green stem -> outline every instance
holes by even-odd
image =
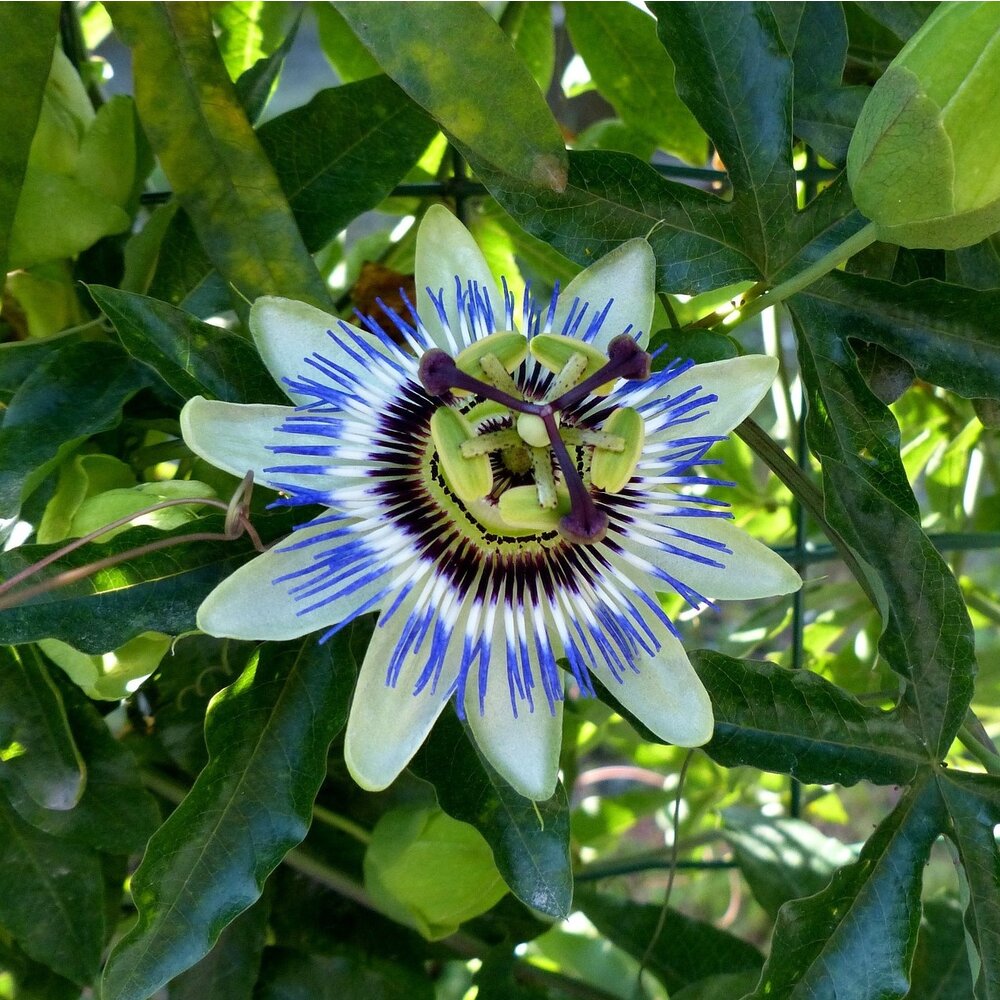
[[[387,916],[362,885],[348,874],[330,866],[309,851],[297,847],[289,851],[282,860],[285,865],[359,905],[374,912]],[[614,1000],[613,995],[587,982],[536,966],[522,960],[514,966],[514,978],[521,983],[581,1000]],[[181,783],[147,768],[141,771],[142,782],[153,792],[177,806],[191,790]],[[460,930],[440,942],[464,958],[482,958],[495,946]],[[327,811],[314,805],[314,814]]]
[[[371,833],[363,827],[346,818],[323,807],[313,804],[313,815],[315,819],[324,824],[337,829],[347,834],[362,844],[367,845],[371,843]]]
[[[995,775],[1000,775],[1000,756],[988,749],[973,733],[967,724],[963,724],[958,732],[957,737],[967,751],[981,763],[988,773]]]
[[[878,608],[878,603],[853,552],[825,518],[823,496],[822,492],[760,426],[748,418],[736,428],[736,433],[765,463],[822,527],[874,607]]]
[[[727,323],[728,317],[715,326],[724,326],[729,329],[736,325],[744,323],[764,310],[777,304],[797,293],[876,241],[878,235],[875,223],[870,223],[819,259],[792,277],[774,287],[768,292],[753,299],[738,312],[739,318],[735,323]]]

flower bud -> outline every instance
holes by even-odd
[[[942,3],[898,54],[871,92],[861,112],[848,153],[847,173],[857,208],[876,224],[880,240],[908,247],[951,249],[974,244],[1000,229],[1000,172],[995,168],[1000,156],[1000,3]]]

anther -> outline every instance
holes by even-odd
[[[651,355],[645,351],[626,333],[614,338],[608,345],[608,362],[596,372],[550,403],[556,409],[564,410],[575,405],[600,386],[618,379],[642,381],[648,379],[651,371]]]

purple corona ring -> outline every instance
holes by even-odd
[[[281,641],[316,632],[323,640],[360,614],[378,611],[378,623],[361,669],[346,733],[346,761],[357,782],[372,791],[388,786],[406,765],[450,700],[486,758],[515,789],[534,800],[550,797],[556,786],[563,697],[568,686],[590,695],[598,682],[660,738],[685,747],[706,743],[713,731],[713,708],[657,595],[674,591],[692,605],[787,594],[801,584],[788,564],[734,526],[726,504],[706,494],[709,449],[754,409],[772,382],[777,367],[770,357],[750,356],[703,365],[652,358],[646,348],[654,301],[654,257],[644,239],[619,245],[539,306],[527,292],[519,303],[503,281],[498,287],[470,233],[439,205],[428,211],[417,233],[416,301],[389,334],[370,321],[356,326],[294,301],[266,297],[253,304],[249,324],[263,360],[290,398],[290,406],[242,405],[194,398],[181,413],[184,438],[194,452],[218,467],[276,490],[280,504],[325,508],[290,537],[236,571],[210,594],[199,610],[198,627],[214,636]]]

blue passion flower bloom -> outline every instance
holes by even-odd
[[[706,453],[756,407],[776,374],[773,358],[750,356],[698,366],[677,360],[654,372],[645,345],[654,305],[654,257],[645,240],[630,240],[605,256],[540,306],[497,285],[471,235],[444,207],[430,209],[417,232],[415,305],[388,334],[373,323],[355,326],[296,301],[262,297],[251,309],[250,328],[265,363],[290,397],[291,406],[244,405],[194,398],[180,415],[184,438],[193,451],[214,465],[277,490],[282,504],[322,506],[326,511],[224,580],[199,608],[198,627],[214,636],[283,641],[316,631],[327,637],[359,614],[380,613],[358,680],[346,733],[346,763],[359,785],[377,791],[392,782],[416,752],[447,702],[452,699],[486,758],[517,791],[536,800],[553,794],[557,778],[564,690],[571,678],[583,693],[592,693],[594,679],[660,738],[682,746],[701,745],[713,734],[712,706],[656,593],[675,591],[692,604],[780,595],[798,589],[799,577],[784,561],[735,526],[725,504],[704,495]]]

